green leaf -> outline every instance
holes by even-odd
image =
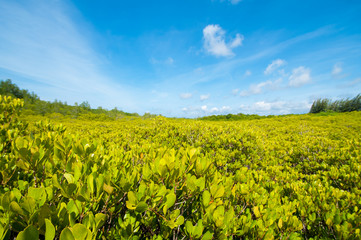
[[[66,191],[67,195],[71,196],[77,188],[77,185],[75,183],[71,183],[66,186]]]
[[[166,205],[168,209],[174,205],[176,200],[176,195],[172,192],[170,193],[166,196],[166,201],[165,205]]]
[[[10,203],[10,210],[15,213],[21,215],[25,214],[24,213],[22,209],[18,203],[13,201],[13,202]]]
[[[196,148],[192,148],[189,152],[189,157],[191,160],[197,151],[197,149]]]
[[[75,239],[70,229],[68,228],[64,228],[61,233],[60,236],[59,240],[75,240]]]
[[[257,218],[261,217],[260,216],[260,214],[259,207],[257,206],[253,208],[254,213]]]
[[[194,233],[195,237],[199,238],[200,237],[201,237],[204,227],[203,226],[202,219],[200,219],[197,224],[194,228]]]
[[[326,220],[326,224],[329,226],[331,226],[333,223],[331,218],[329,218]]]
[[[89,190],[93,195],[94,193],[94,178],[92,174],[90,174],[89,176],[88,174],[87,181],[87,185]]]
[[[183,216],[179,216],[176,221],[176,223],[178,226],[183,224],[184,222],[184,217]]]
[[[76,217],[77,216],[81,213],[78,211],[82,211],[81,203],[80,202],[76,200],[74,201],[75,200],[70,200],[67,205],[67,209],[69,213],[75,213]]]
[[[190,221],[186,221],[185,225],[185,229],[191,237],[192,235],[193,237],[193,229],[194,229],[193,225]]]
[[[95,221],[94,216],[92,212],[88,213],[83,219],[83,223],[82,221],[83,225],[84,225],[89,229],[94,229],[95,227]]]
[[[72,174],[66,173],[65,172],[64,176],[69,184],[74,183],[74,178]]]
[[[135,210],[137,206],[135,203],[132,203],[128,201],[126,201],[126,207],[130,210]]]
[[[283,225],[283,222],[281,217],[278,222],[278,227],[281,229]]]
[[[222,184],[217,190],[214,196],[212,197],[217,198],[223,197],[225,190],[224,186]]]
[[[208,207],[210,200],[211,196],[209,191],[207,190],[205,190],[202,195],[203,201],[203,205],[204,207]]]
[[[138,201],[136,196],[134,192],[130,191],[129,193],[128,191],[128,201],[133,204],[137,203]]]
[[[95,216],[96,229],[98,229],[105,223],[106,219],[106,215],[102,213],[97,213]]]
[[[146,202],[142,201],[143,202],[139,202],[135,210],[136,211],[140,213],[141,213],[147,210],[148,206]]]
[[[39,233],[37,229],[32,225],[29,226],[19,233],[16,239],[19,240],[35,240],[39,239]]]
[[[203,235],[202,240],[211,240],[213,237],[213,233],[210,232],[208,231]]]
[[[180,214],[180,210],[178,209],[176,209],[169,215],[170,219],[176,220]]]
[[[13,193],[12,192],[8,192],[3,195],[1,200],[1,204],[4,209],[9,210],[10,204],[14,197]]]
[[[31,187],[30,187],[28,191],[28,196],[32,197],[38,205],[38,206],[42,206],[46,202],[47,198],[46,192],[44,187],[37,188]]]
[[[55,236],[55,228],[49,219],[45,219],[46,229],[45,236],[45,240],[53,240]]]
[[[72,232],[75,239],[76,240],[82,240],[86,239],[88,232],[86,227],[82,224],[78,223],[79,224],[75,224],[72,228]]]
[[[52,182],[54,186],[60,189],[62,189],[62,187],[59,183],[58,178],[56,174],[55,173],[52,177]]]
[[[111,186],[106,184],[105,182],[103,186],[104,191],[106,191],[109,195],[112,194],[112,193],[114,189],[115,188]]]
[[[31,155],[30,149],[29,151],[27,148],[20,148],[18,151],[22,157],[26,160],[30,159]]]
[[[104,176],[105,175],[101,174],[99,175],[98,175],[95,182],[96,182],[97,195],[98,197],[103,190],[104,182],[105,178],[104,180]]]
[[[311,221],[315,221],[316,219],[316,214],[314,211],[309,217]]]
[[[203,191],[205,187],[205,179],[206,178],[202,177],[196,180],[196,186],[198,186],[200,191]]]

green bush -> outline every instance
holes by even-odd
[[[342,112],[361,111],[361,94],[358,94],[357,96],[351,99],[345,99],[333,101],[333,102],[329,99],[318,99],[314,101],[311,107],[310,112],[311,113],[317,113],[329,111]]]

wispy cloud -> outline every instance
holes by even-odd
[[[221,108],[215,107],[211,108],[209,112],[213,114],[217,114],[229,112],[233,109],[229,106],[222,106]]]
[[[171,57],[166,58],[168,59],[163,60],[159,60],[153,57],[151,58],[150,58],[149,62],[152,64],[161,64],[172,65],[174,63],[174,59]]]
[[[293,69],[292,72],[291,76],[289,78],[289,86],[294,87],[298,87],[302,86],[311,82],[311,70],[308,68],[303,67],[305,66],[300,66],[300,67]]]
[[[285,65],[286,62],[284,60],[280,59],[275,59],[277,60],[272,61],[272,63],[268,65],[264,72],[265,75],[268,75],[275,71],[275,70],[281,66]]]
[[[204,105],[200,106],[193,106],[183,107],[182,110],[185,114],[192,116],[203,116],[213,114],[224,114],[228,113],[233,109],[229,106],[215,107],[216,106],[211,107],[207,105]]]
[[[196,69],[189,71],[181,73],[172,77],[163,79],[162,85],[170,86],[175,82],[177,82],[177,89],[180,83],[184,87],[194,86],[201,83],[206,83],[211,81],[215,81],[219,79],[223,79],[228,77],[231,72],[245,65],[256,62],[261,59],[265,57],[274,55],[293,45],[297,44],[301,42],[327,35],[334,31],[332,27],[323,27],[311,32],[289,39],[277,44],[271,46],[267,48],[248,56],[244,57],[228,59],[215,63],[201,66]]]
[[[232,3],[230,4],[237,4],[243,0],[228,0]]]
[[[280,78],[274,81],[269,80],[267,81],[256,84],[252,84],[249,88],[248,90],[241,91],[240,96],[248,96],[253,95],[260,94],[264,92],[264,90],[272,90],[277,89],[282,81],[282,78]]]
[[[192,96],[192,93],[182,93],[181,95],[180,93],[180,98],[183,99],[188,99],[192,98],[193,94]]]
[[[341,73],[343,69],[342,68],[341,64],[339,63],[337,63],[333,66],[332,71],[332,75],[335,76]]]
[[[226,1],[232,4],[233,5],[235,5],[241,2],[243,0],[228,0]],[[220,2],[225,2],[226,0],[220,0]]]
[[[111,103],[121,107],[131,107],[135,102],[129,94],[130,90],[114,82],[97,67],[103,63],[103,58],[94,51],[91,43],[84,32],[80,32],[81,27],[73,22],[73,17],[70,13],[74,14],[73,8],[61,1],[36,1],[36,5],[33,1],[24,1],[20,3],[16,1],[2,1],[0,5],[0,24],[1,28],[0,35],[0,68],[24,77],[33,81],[41,82],[44,86],[49,86],[47,99],[51,101],[55,98],[75,101],[90,100],[91,104],[100,105],[107,107]],[[102,97],[95,101],[93,95],[101,95]]]
[[[345,87],[354,87],[360,84],[361,84],[361,78],[357,78],[353,80],[348,82],[344,85],[342,86]]]
[[[253,75],[251,74],[253,73],[249,70],[246,70],[245,74],[243,75],[246,77]]]
[[[236,36],[231,42],[227,43],[226,44],[225,37],[225,31],[218,25],[208,25],[203,29],[204,47],[205,50],[212,55],[219,57],[220,56],[233,56],[234,54],[232,51],[232,49],[242,45],[242,42],[244,39],[243,35],[239,34],[236,34]]]
[[[209,99],[210,95],[211,94],[205,94],[207,95],[202,95],[200,96],[200,100],[203,101]]]
[[[287,101],[259,101],[248,105],[242,105],[240,106],[240,110],[246,113],[257,113],[262,115],[273,114],[282,114],[299,113],[303,113],[308,112],[312,104],[310,102],[304,101],[299,102]]]

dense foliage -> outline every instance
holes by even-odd
[[[360,94],[355,97],[351,99],[345,99],[333,101],[329,99],[318,99],[314,101],[311,107],[310,112],[311,113],[317,113],[329,111],[340,112],[344,112],[361,111],[361,94]]]
[[[260,116],[255,114],[251,114],[251,115],[239,113],[240,114],[236,114],[218,115],[212,115],[199,118],[201,120],[220,121],[226,121],[243,120],[247,120],[260,119],[265,118],[274,117],[273,115],[267,116]]]
[[[356,112],[324,117],[305,115],[247,121],[214,122],[194,120],[172,120],[161,117],[145,120],[122,120],[105,122],[76,119],[58,119],[56,123],[49,123],[44,117],[26,116],[27,125],[17,115],[24,101],[1,96],[0,163],[0,239],[92,239],[303,239],[360,239],[361,209],[361,140],[361,112]]]

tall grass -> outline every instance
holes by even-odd
[[[342,112],[361,111],[361,94],[358,94],[357,96],[351,99],[348,99],[350,98],[340,100],[332,101],[329,99],[318,99],[314,101],[311,107],[310,112],[311,113],[316,113],[329,111]]]

